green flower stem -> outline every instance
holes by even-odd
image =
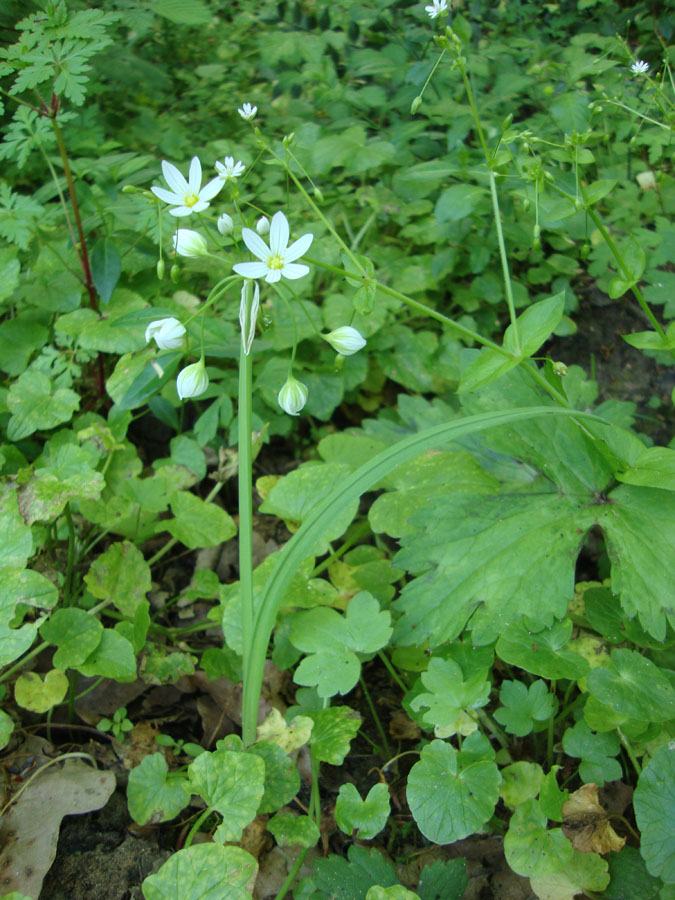
[[[246,353],[242,340],[239,369],[238,426],[238,500],[239,522],[239,586],[242,610],[243,672],[247,681],[250,668],[255,672],[261,682],[267,647],[254,646],[253,636],[254,602],[253,598],[252,563],[252,356]],[[258,695],[242,709],[242,737],[245,748],[255,742],[258,714]],[[252,295],[252,285],[248,284],[246,298],[247,309],[246,322],[250,319]]]
[[[391,757],[391,750],[386,733],[366,684],[365,680],[361,674],[359,679],[360,685],[378,731],[382,740],[382,748],[387,758]]]
[[[302,848],[292,866],[286,878],[276,895],[275,900],[282,900],[286,895],[292,886],[295,879],[303,863],[308,852],[309,848]]]
[[[632,276],[617,245],[597,213],[591,206],[587,205],[586,211],[600,232],[611,251],[624,278],[629,282],[632,280]],[[631,289],[641,307],[651,323],[659,334],[665,341],[666,335],[664,330],[652,312],[642,293],[636,284],[632,284]]]
[[[163,557],[175,544],[179,542],[178,538],[171,538],[162,548],[147,561],[148,566],[152,567],[155,563]],[[205,499],[206,503],[211,502],[214,498],[224,486],[224,482],[219,482],[214,486]]]
[[[630,743],[619,727],[616,728],[617,732],[619,736],[621,743],[625,750],[639,778],[642,773],[642,768],[636,756]]]
[[[213,812],[213,807],[207,807],[198,817],[193,824],[186,838],[184,848],[186,849],[191,846],[193,840],[196,833],[201,825]]]
[[[555,726],[555,713],[553,712],[550,716],[547,723],[547,733],[546,748],[547,766],[549,770],[552,767],[553,763],[554,730]],[[552,679],[550,684],[551,692],[555,698],[556,680]]]
[[[494,172],[490,168],[489,173],[490,189],[493,207],[493,211],[496,230],[507,302],[511,324],[513,331],[515,347],[519,355],[521,351],[518,332],[518,328],[510,274],[503,232],[499,202]]]
[[[394,681],[405,694],[409,689],[408,685],[405,684],[384,651],[380,650],[377,654],[383,664],[388,671]]]
[[[476,712],[480,722],[493,736],[499,743],[502,748],[507,749],[509,748],[509,742],[506,736],[493,719],[484,709],[477,709]]]
[[[309,578],[315,578],[330,566],[334,562],[336,561],[365,535],[371,530],[368,521],[364,521],[354,528],[351,535],[346,539],[342,545],[332,552],[328,558],[315,567]]]
[[[309,814],[314,817],[316,824],[320,829],[321,821],[321,809],[318,780],[319,776],[320,763],[311,752],[310,747],[310,761],[312,780],[309,805]]]
[[[437,69],[441,62],[448,48],[444,47],[441,52],[431,70],[418,96],[422,100],[424,93]]]
[[[69,502],[65,506],[64,512],[68,530],[67,566],[64,585],[64,605],[68,606],[72,604],[73,600],[72,594],[73,584],[73,575],[75,555],[75,544],[76,538],[72,515]]]
[[[495,342],[464,326],[441,313],[373,279],[379,291],[401,301],[413,309],[457,331],[465,337],[481,345],[495,350],[507,358],[513,359],[514,355]],[[570,405],[565,396],[546,380],[535,367],[526,366],[526,370],[542,389],[546,391],[557,403],[566,408]],[[346,278],[355,278],[354,274],[339,268],[305,256],[304,261]]]

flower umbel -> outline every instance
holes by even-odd
[[[294,262],[309,249],[314,236],[309,233],[302,236],[288,247],[289,233],[289,224],[283,212],[279,211],[272,218],[269,235],[270,244],[269,248],[254,230],[246,228],[242,229],[242,238],[248,249],[258,258],[259,262],[246,262],[235,264],[232,269],[238,274],[250,279],[263,278],[270,283],[278,282],[282,276],[291,280],[297,279],[309,273],[309,266]]]
[[[204,360],[200,359],[198,362],[187,366],[178,374],[176,385],[180,400],[198,396],[204,393],[208,387],[209,383],[209,379],[205,367]]]
[[[642,60],[640,60],[633,63],[630,68],[633,74],[637,75],[646,74],[649,69],[649,63]]]
[[[208,255],[208,249],[206,241],[202,235],[195,231],[188,229],[178,229],[173,237],[173,245],[174,249],[178,255],[191,258]]]
[[[295,379],[293,375],[289,373],[289,377],[279,392],[278,397],[279,404],[283,411],[290,415],[297,416],[304,406],[306,402],[308,394],[307,386]]]
[[[245,169],[245,165],[240,161],[234,162],[234,158],[229,156],[224,158],[224,164],[216,160],[215,167],[219,173],[219,177],[224,182],[228,180],[233,180],[242,175]]]
[[[146,329],[145,336],[146,343],[154,339],[160,350],[170,350],[177,349],[182,346],[186,328],[175,318],[171,317],[151,322]]]
[[[257,112],[257,106],[253,106],[249,103],[244,103],[242,108],[238,108],[238,112],[241,117],[246,120],[250,120],[253,119]]]
[[[425,10],[428,14],[430,18],[434,19],[439,16],[443,12],[447,12],[448,8],[446,0],[432,0],[432,4],[425,6]]]
[[[170,190],[152,186],[151,190],[159,199],[173,206],[169,211],[171,215],[179,217],[190,215],[194,212],[201,212],[208,208],[211,200],[218,194],[224,183],[219,176],[201,188],[202,171],[199,159],[195,155],[191,162],[187,182],[177,167],[166,161],[162,161],[162,171]]]
[[[326,335],[322,334],[321,337],[326,341],[339,353],[345,356],[351,355],[357,352],[366,345],[366,341],[356,328],[349,326],[344,326],[334,330]]]
[[[255,334],[256,324],[260,301],[260,291],[258,283],[245,280],[242,286],[239,317],[242,336],[242,342],[246,355],[249,354]],[[253,297],[251,303],[247,328],[247,298],[253,285]]]

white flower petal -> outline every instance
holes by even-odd
[[[198,213],[203,211],[207,209],[210,205],[208,201],[200,199],[194,204],[190,208],[192,213]]]
[[[190,166],[188,180],[188,186],[191,193],[198,194],[200,193],[200,189],[202,177],[202,172],[201,163],[196,155],[191,161]]]
[[[284,253],[284,259],[288,262],[292,262],[302,256],[309,248],[313,240],[313,234],[307,233],[295,241]]]
[[[287,247],[289,238],[289,227],[287,219],[282,211],[278,211],[274,215],[271,220],[269,236],[270,244],[270,248],[273,254],[283,256]]]
[[[275,270],[280,271],[282,275],[290,280],[294,280],[302,277],[310,271],[309,267],[305,265],[296,263],[286,263],[282,270]],[[268,281],[270,280],[268,276]]]
[[[266,282],[270,283],[274,283],[278,282],[281,278],[282,270],[276,269],[270,269],[272,270],[266,268],[267,273],[265,277]]]
[[[200,201],[209,201],[215,197],[221,190],[224,184],[221,178],[217,177],[205,185],[199,192]]]
[[[195,211],[194,207],[183,206],[179,206],[171,209],[169,211],[170,214],[177,217],[181,217],[191,215]]]
[[[251,279],[261,278],[267,275],[269,270],[266,264],[262,262],[245,262],[236,264],[233,266],[233,270],[238,274],[246,278]]]
[[[162,172],[167,183],[172,190],[182,198],[189,190],[187,182],[176,166],[166,161],[162,161]]]
[[[245,227],[242,231],[242,238],[248,250],[261,260],[268,260],[271,254],[269,248],[258,234],[253,230]]]
[[[183,196],[162,188],[152,186],[151,190],[153,194],[166,203],[175,205],[183,203]]]

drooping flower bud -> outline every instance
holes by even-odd
[[[217,228],[220,234],[224,236],[228,236],[232,233],[234,226],[233,219],[228,214],[224,213],[217,219]]]
[[[173,238],[173,243],[174,249],[178,255],[191,258],[208,255],[208,249],[206,241],[202,235],[195,231],[188,229],[178,229]]]
[[[339,353],[346,356],[356,353],[366,345],[366,341],[358,331],[358,330],[350,326],[344,326],[334,330],[326,335],[320,335],[325,340]]]
[[[170,317],[151,322],[147,328],[145,334],[145,340],[148,342],[154,339],[160,350],[171,350],[180,348],[183,344],[183,338],[186,332],[185,327],[176,318]]]
[[[297,380],[290,374],[287,380],[279,392],[278,399],[279,404],[283,411],[290,415],[297,416],[305,405],[308,394],[308,390],[306,386]]]
[[[161,280],[163,279],[165,272],[165,264],[164,259],[159,259],[157,263],[156,270],[158,279]]]
[[[176,385],[180,400],[198,396],[205,392],[209,384],[209,380],[203,359],[200,359],[197,363],[193,363],[185,368],[178,374]]]
[[[263,215],[257,222],[255,227],[257,232],[260,236],[264,236],[268,234],[270,230],[270,223],[268,219]]]

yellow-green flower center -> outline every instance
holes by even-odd
[[[199,196],[194,193],[189,193],[185,195],[184,202],[185,206],[191,207],[195,205],[199,200]]]
[[[267,264],[269,269],[279,270],[283,269],[285,262],[284,258],[277,254],[274,254],[269,257]]]

